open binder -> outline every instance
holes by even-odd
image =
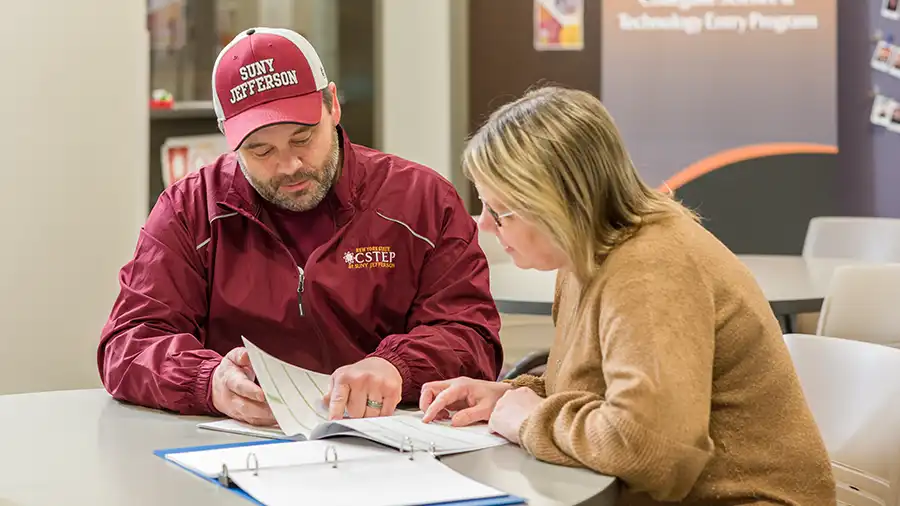
[[[446,466],[428,449],[416,449],[409,440],[398,450],[360,441],[304,441],[267,440],[233,444],[157,450],[155,454],[212,483],[228,489],[253,503],[266,506],[279,506],[291,504],[327,504],[335,506],[365,504],[373,506],[500,506],[526,504],[524,500],[475,481]]]
[[[491,447],[509,444],[508,440],[492,433],[486,423],[465,427],[451,427],[448,421],[427,423],[421,422],[423,412],[398,412],[391,416],[352,419],[330,420],[327,406],[322,402],[322,398],[329,389],[330,376],[307,370],[285,362],[267,353],[243,336],[243,341],[260,385],[279,427],[279,431],[269,428],[265,437],[296,440],[317,440],[342,436],[363,438],[398,449],[409,439],[416,448],[434,447],[434,452],[439,456],[480,450]],[[240,425],[232,421],[225,420],[198,424],[202,428],[239,432]]]

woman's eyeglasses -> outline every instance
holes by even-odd
[[[484,208],[490,214],[498,228],[501,228],[501,219],[515,215],[515,212],[509,211],[502,213],[498,213],[491,207],[479,196],[479,200],[481,201]]]

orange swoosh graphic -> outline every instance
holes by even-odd
[[[724,151],[701,160],[687,167],[670,178],[659,189],[672,191],[708,173],[729,165],[746,160],[770,156],[790,154],[837,154],[838,150],[837,146],[811,143],[771,143],[767,144],[749,145]]]

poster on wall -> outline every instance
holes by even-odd
[[[900,0],[883,0],[882,10],[882,14],[885,18],[896,20],[900,20]]]
[[[602,98],[621,131],[634,164],[645,181],[658,189],[671,188],[679,199],[699,212],[708,228],[736,253],[799,254],[810,215],[836,213],[837,133],[837,0],[779,0],[740,2],[729,0],[602,0]]]
[[[584,0],[533,0],[534,8],[534,48],[539,51],[562,50],[582,50],[584,46]]]
[[[220,155],[229,151],[225,136],[217,134],[207,135],[187,136],[167,138],[161,148],[161,169],[164,188],[181,179],[191,172],[197,171],[203,166],[214,162]]]

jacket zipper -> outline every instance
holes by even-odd
[[[249,213],[229,205],[221,204],[225,207],[255,223],[261,227],[275,239],[278,244],[280,244],[285,253],[293,260],[293,257],[290,252],[279,237],[265,226],[259,222],[257,218],[253,216]],[[305,312],[303,305],[302,295],[304,291],[305,283],[305,272],[298,264],[297,267],[299,276],[297,292],[298,298],[298,310],[301,317],[305,317]]]
[[[303,269],[298,264],[297,268],[299,273],[299,279],[297,291],[298,295],[298,307],[300,316],[302,317],[305,315],[303,305],[303,296],[305,281],[305,274]]]

